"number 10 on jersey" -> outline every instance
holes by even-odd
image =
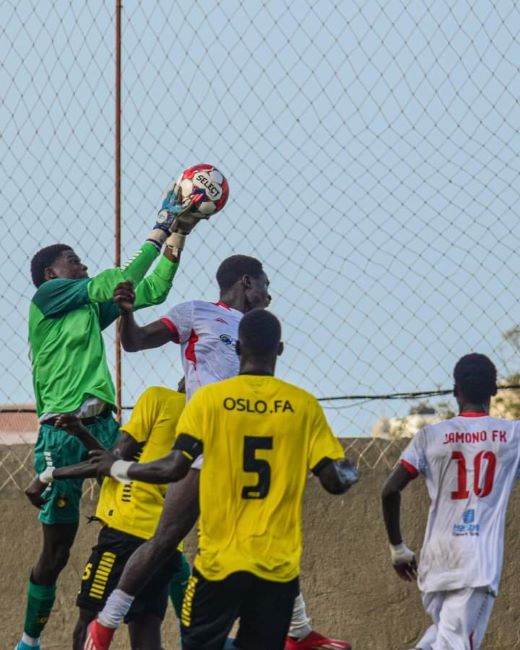
[[[486,497],[491,493],[494,481],[496,466],[496,455],[490,451],[480,451],[475,457],[473,463],[473,492],[478,497]],[[457,490],[451,492],[451,499],[467,499],[470,494],[468,487],[466,458],[462,452],[453,450],[451,458],[457,463]],[[485,475],[483,478],[483,471],[485,471]]]

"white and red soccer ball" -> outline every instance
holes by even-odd
[[[176,182],[174,188],[183,201],[190,196],[193,202],[192,212],[195,212],[206,218],[221,210],[227,202],[229,194],[229,188],[227,180],[224,176],[217,168],[210,164],[201,163],[193,166],[183,171],[181,175]]]

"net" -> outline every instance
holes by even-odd
[[[156,319],[175,301],[218,298],[214,276],[219,261],[236,252],[260,257],[271,280],[273,312],[282,319],[286,347],[277,374],[323,397],[351,397],[323,403],[337,435],[361,436],[384,430],[376,424],[408,415],[410,400],[384,398],[387,394],[450,389],[452,368],[459,356],[474,349],[492,356],[505,382],[518,370],[517,349],[506,336],[519,322],[515,261],[520,238],[515,214],[519,200],[519,37],[520,11],[516,3],[337,3],[324,0],[190,3],[159,0],[153,3],[125,3],[123,10],[122,235],[123,260],[134,252],[153,222],[163,189],[183,168],[199,162],[211,162],[227,173],[231,198],[223,213],[200,225],[190,237],[168,305],[138,314],[140,324]],[[33,401],[26,338],[27,309],[33,291],[28,272],[29,259],[40,247],[60,240],[72,244],[95,272],[113,264],[114,8],[104,3],[4,2],[0,38],[3,97],[0,108],[2,188],[0,202],[3,224],[1,277],[3,290],[0,403],[11,405]],[[150,383],[174,386],[183,371],[174,345],[157,350],[123,355],[123,403],[129,406]],[[428,396],[429,405],[438,410],[454,407],[447,397]],[[113,360],[111,333],[106,340]]]

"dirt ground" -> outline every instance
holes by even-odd
[[[301,576],[302,588],[315,629],[351,641],[355,650],[404,650],[411,648],[428,624],[416,586],[399,581],[391,568],[380,510],[379,491],[388,470],[382,467],[374,470],[364,468],[361,481],[348,495],[334,497],[323,492],[315,479],[310,479],[305,502],[304,516],[305,546]],[[2,603],[0,610],[0,650],[11,650],[18,639],[23,621],[27,577],[38,552],[41,540],[35,511],[16,489],[0,492],[1,527],[0,532],[0,572]],[[487,650],[505,650],[520,649],[520,609],[518,581],[515,574],[520,558],[520,521],[514,514],[520,505],[520,495],[516,488],[509,510],[507,542],[502,586],[483,647]],[[56,605],[43,637],[43,650],[69,650],[72,629],[76,614],[74,603],[86,559],[98,532],[98,524],[86,524],[84,517],[69,565],[60,577]],[[402,524],[408,545],[417,550],[420,546],[428,504],[424,485],[418,480],[409,487],[403,496]],[[171,607],[163,628],[164,650],[178,650],[178,631]],[[124,627],[117,634],[114,650],[122,650],[129,647]],[[83,515],[91,514],[95,505],[91,499],[83,499]],[[193,535],[187,543],[188,553],[193,554],[195,541]]]

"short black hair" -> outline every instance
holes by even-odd
[[[239,324],[239,338],[242,347],[246,348],[251,353],[256,356],[262,356],[277,353],[279,344],[281,340],[281,324],[277,317],[267,310],[258,308],[250,311],[244,315]]]
[[[220,290],[226,290],[230,288],[245,275],[248,275],[257,278],[263,273],[263,267],[261,262],[255,258],[244,255],[234,255],[225,259],[219,266],[217,270],[216,277]]]
[[[484,402],[497,393],[497,371],[495,366],[491,360],[485,355],[477,353],[470,353],[460,358],[455,366],[453,374],[456,388],[460,390],[465,398],[470,401],[475,403]]]
[[[31,261],[31,274],[34,285],[38,288],[45,282],[45,269],[52,265],[61,254],[66,251],[73,250],[71,246],[58,243],[40,249],[33,257]]]

